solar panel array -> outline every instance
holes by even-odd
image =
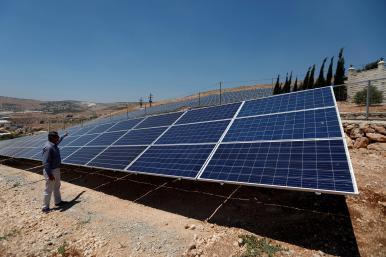
[[[342,194],[353,194],[358,193],[333,94],[331,87],[316,89],[223,105],[133,119],[100,124],[94,124],[79,128],[73,128],[69,131],[70,135],[63,140],[60,145],[63,163],[84,166],[146,174],[219,182]],[[0,155],[39,160],[41,156],[41,146],[46,140],[47,134],[39,135],[0,142]]]

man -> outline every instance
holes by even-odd
[[[43,173],[46,182],[45,184],[44,197],[42,211],[46,213],[49,212],[50,201],[52,193],[54,193],[55,206],[62,206],[67,203],[61,199],[60,188],[60,168],[61,160],[60,151],[57,145],[68,135],[67,133],[60,138],[56,130],[48,133],[48,141],[45,145],[43,149],[43,156],[42,160],[44,168]]]

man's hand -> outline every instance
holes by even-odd
[[[50,175],[48,176],[50,181],[54,181],[55,179],[56,178],[52,175]]]
[[[67,135],[69,134],[68,131],[65,131],[65,135],[64,133],[63,137],[69,136]]]

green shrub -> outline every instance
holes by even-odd
[[[371,86],[369,87],[370,99],[370,104],[378,104],[383,102],[383,95],[382,91],[378,90],[375,86]],[[357,104],[366,104],[367,94],[367,87],[362,90],[357,92],[354,97],[354,102]]]

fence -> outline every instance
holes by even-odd
[[[343,85],[337,85],[333,86],[341,118],[345,120],[386,120],[386,77],[382,78],[352,82],[347,83]]]

